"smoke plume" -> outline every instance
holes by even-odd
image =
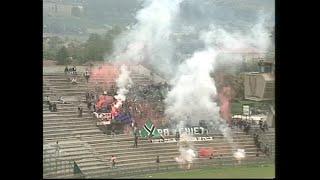
[[[231,93],[231,87],[224,87],[223,86],[221,94],[220,92],[219,94],[220,106],[220,114],[222,118],[228,121],[230,121],[232,117],[230,110]]]
[[[128,93],[128,89],[133,83],[130,77],[130,73],[127,69],[127,66],[123,65],[122,65],[120,70],[120,74],[117,80],[116,81],[118,90],[117,91],[117,95],[113,97],[118,100],[117,101],[117,103],[115,105],[116,108],[119,108],[126,99],[126,94]]]
[[[180,140],[178,144],[179,148],[180,155],[179,156],[175,158],[176,162],[180,164],[181,165],[188,164],[190,167],[190,165],[193,161],[196,156],[196,154],[194,150],[194,147],[191,140],[191,136],[185,133],[182,133],[180,137]],[[188,168],[190,168],[189,166]]]
[[[173,86],[166,99],[166,109],[165,113],[170,117],[173,122],[185,121],[191,125],[198,125],[199,120],[207,120],[209,128],[218,128],[230,142],[232,144],[232,139],[231,132],[226,123],[227,122],[220,117],[220,107],[213,101],[213,97],[217,96],[217,92],[214,80],[210,75],[210,73],[214,72],[218,55],[223,56],[226,51],[236,52],[240,53],[244,49],[254,48],[261,52],[265,52],[270,43],[268,34],[263,25],[264,21],[261,21],[245,33],[241,32],[229,32],[219,26],[211,25],[209,31],[203,32],[200,35],[200,39],[205,43],[206,47],[204,50],[195,52],[191,58],[187,59],[181,64],[180,64],[174,77],[171,82]],[[224,58],[224,61],[228,61],[232,56],[232,54]],[[188,115],[191,118],[187,118]]]
[[[179,5],[184,0],[145,0],[142,9],[138,11],[136,17],[137,23],[131,27],[129,31],[122,34],[119,38],[114,41],[115,50],[111,58],[117,61],[129,61],[132,63],[140,63],[144,62],[151,65],[164,74],[170,74],[172,66],[171,67],[171,62],[174,46],[171,39],[172,27],[179,10]]]

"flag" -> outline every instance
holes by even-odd
[[[162,137],[161,135],[155,127],[151,121],[152,120],[148,120],[145,124],[143,128],[140,132],[141,137],[153,137],[157,138],[158,137]]]

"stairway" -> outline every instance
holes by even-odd
[[[63,96],[69,104],[57,104],[58,112],[50,112],[47,105],[43,105],[43,141],[44,159],[43,163],[44,171],[44,178],[78,178],[73,173],[72,164],[75,160],[86,178],[130,177],[138,175],[147,172],[154,172],[158,170],[155,161],[156,156],[159,155],[161,161],[160,166],[160,171],[168,171],[178,168],[174,158],[179,156],[179,148],[176,142],[164,143],[151,143],[144,139],[139,139],[138,148],[133,148],[133,137],[122,134],[112,137],[104,134],[99,130],[85,106],[83,106],[83,116],[78,118],[77,107],[85,98],[85,93],[91,88],[98,76],[94,77],[87,83],[80,79],[79,83],[77,87],[71,86],[62,73],[53,73],[49,74],[44,74],[44,91],[43,96],[49,95],[52,101],[56,97]],[[233,145],[231,145],[227,139],[223,137],[221,133],[212,133],[208,135],[215,138],[211,141],[199,141],[192,143],[196,151],[201,147],[213,147],[222,157],[223,165],[233,165],[235,162],[233,155],[233,147],[238,148],[245,149],[246,153],[246,159],[242,162],[247,163],[268,163],[268,159],[263,154],[256,158],[256,148],[254,144],[252,136],[248,135],[241,131],[233,130]],[[219,164],[219,161],[200,158],[194,159],[194,168],[200,168],[207,164],[214,166]],[[117,158],[117,169],[110,169],[110,161],[111,155],[115,155]],[[274,129],[270,129],[266,134],[274,148]],[[61,152],[57,160],[55,153],[55,144],[58,139]],[[55,170],[55,161],[60,163]],[[153,107],[152,103],[149,103],[149,108]],[[140,83],[147,83],[143,79]],[[136,82],[142,79],[136,78]],[[104,83],[100,77],[101,83]]]

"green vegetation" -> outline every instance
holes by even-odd
[[[242,104],[238,102],[234,102],[232,103],[231,104],[231,113],[234,114],[242,114]]]
[[[267,166],[260,167],[255,166],[247,167],[230,167],[216,168],[210,167],[202,169],[191,170],[187,171],[182,171],[168,172],[162,173],[148,174],[138,178],[274,178],[275,176],[275,166],[273,165],[269,165]]]
[[[81,42],[73,40],[69,40],[68,38],[64,39],[57,37],[53,37],[49,38],[44,41],[43,50],[43,55],[44,59],[56,60],[60,64],[64,64],[68,63],[66,60],[65,56],[70,57],[78,64],[82,64],[91,61],[103,61],[103,57],[107,54],[111,54],[113,50],[113,41],[116,36],[120,34],[122,30],[118,26],[114,26],[111,30],[107,31],[104,35],[94,34],[96,33],[90,34],[90,35],[86,42]]]
[[[63,65],[68,64],[68,54],[67,49],[63,46],[58,52],[56,58],[58,66],[59,65]]]
[[[238,100],[231,103],[231,110],[232,114],[242,114],[242,106],[244,105],[248,105],[252,108],[256,108],[255,107],[259,108],[263,108],[263,106],[267,106],[265,105],[271,102],[261,102],[246,100]]]

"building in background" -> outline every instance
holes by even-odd
[[[269,61],[260,61],[259,64],[259,72],[251,72],[245,73],[244,78],[244,95],[245,99],[250,100],[257,101],[274,100],[274,91],[275,87],[274,68],[273,62]]]

